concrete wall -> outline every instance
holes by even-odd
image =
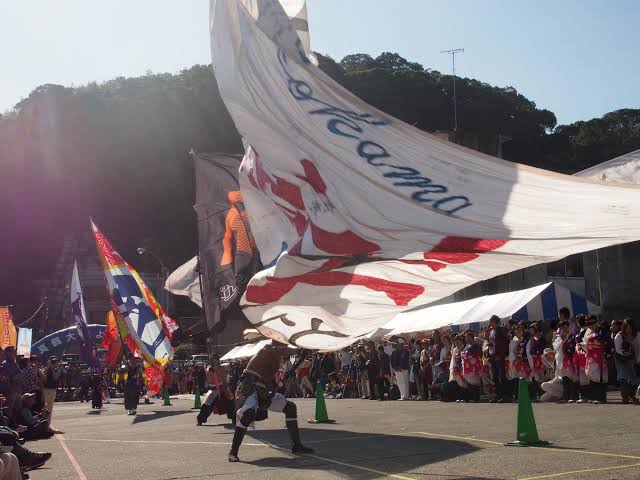
[[[640,271],[640,242],[626,244],[590,252],[584,254],[584,268],[586,297],[603,305],[603,316],[606,320],[630,317],[635,318],[636,322],[640,319],[640,283],[637,276]],[[597,267],[598,259],[600,263],[600,273],[598,274]],[[599,289],[602,293],[602,302],[600,302]]]

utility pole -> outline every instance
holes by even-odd
[[[454,139],[457,138],[457,113],[456,90],[456,85],[455,62],[455,55],[459,54],[464,52],[464,49],[454,49],[450,50],[441,51],[440,53],[449,54],[452,56],[453,78],[453,95],[454,117]]]

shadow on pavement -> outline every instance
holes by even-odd
[[[133,424],[146,422],[164,418],[169,417],[192,413],[192,410],[170,410],[166,411],[156,411],[152,413],[139,413],[135,416],[133,420]]]
[[[477,447],[461,441],[422,437],[357,432],[334,429],[301,429],[302,442],[315,449],[315,455],[295,457],[266,457],[246,463],[260,467],[279,468],[317,469],[320,464],[323,469],[345,477],[356,477],[360,479],[370,479],[385,478],[390,474],[400,474],[413,471],[432,464],[448,460],[477,451]],[[285,429],[250,431],[247,436],[260,441],[264,441],[289,450],[290,446],[288,435]],[[473,476],[477,480],[501,480],[497,477],[483,477]],[[252,447],[242,446],[239,455],[242,460],[242,453]],[[471,478],[459,475],[451,475],[452,478],[460,479]],[[346,464],[358,466],[363,468],[355,468]]]

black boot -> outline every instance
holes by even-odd
[[[212,412],[212,408],[209,404],[208,406],[206,403],[201,406],[198,416],[197,414],[197,425],[200,426],[204,423],[206,423],[208,419]]]
[[[297,420],[290,420],[286,422],[286,426],[289,433],[292,444],[292,448],[291,449],[292,453],[297,454],[313,453],[315,451],[313,449],[305,446],[301,443],[299,429]]]
[[[228,462],[239,462],[238,453],[241,444],[243,440],[246,433],[246,429],[244,428],[236,427],[235,429],[234,436],[231,449],[228,458]]]

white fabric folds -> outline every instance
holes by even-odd
[[[213,66],[222,97],[241,135],[250,147],[241,167],[240,186],[263,265],[274,265],[253,277],[242,300],[245,314],[260,332],[274,339],[309,348],[338,349],[376,330],[402,311],[440,299],[480,280],[584,251],[640,239],[640,190],[635,186],[591,181],[506,162],[438,139],[369,106],[332,81],[310,62],[283,8],[276,0],[213,0],[210,20]]]

